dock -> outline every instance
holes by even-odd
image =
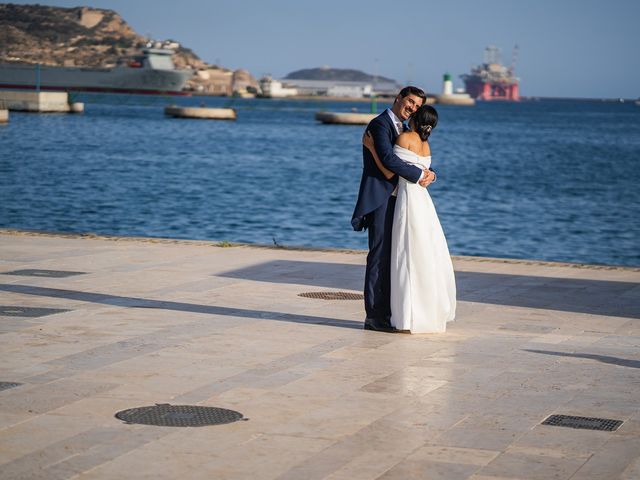
[[[1,479],[278,479],[282,480],[451,479],[638,479],[640,470],[640,269],[473,257],[455,257],[459,312],[444,334],[405,335],[365,331],[361,294],[366,256],[364,251],[265,247],[219,242],[38,233],[0,229],[0,475]],[[192,426],[160,426],[122,421],[123,415],[141,407],[173,408],[171,414],[150,419],[158,421],[192,422]],[[179,406],[237,413],[217,425],[196,426],[210,419],[174,409]],[[564,415],[559,426],[542,424],[554,415]]]
[[[0,104],[5,110],[13,111],[43,113],[82,113],[84,110],[84,103],[80,102],[71,102],[68,92],[49,92],[34,90],[0,90]]]

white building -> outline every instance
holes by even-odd
[[[299,91],[295,88],[291,88],[284,86],[281,81],[273,80],[271,76],[266,76],[259,80],[261,96],[268,98],[280,98],[298,95]]]
[[[383,94],[389,94],[396,95],[398,91],[398,86],[392,82],[378,82],[374,85],[370,82],[327,80],[287,79],[280,80],[293,88],[297,89],[300,95],[332,96],[341,97],[350,97],[355,98],[372,96],[374,93],[378,95]]]
[[[346,85],[341,83],[329,86],[327,90],[327,95],[333,97],[352,97],[354,98],[369,97],[373,94],[373,89],[372,85],[368,84],[358,85]]]

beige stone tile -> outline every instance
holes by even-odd
[[[622,435],[634,437],[640,437],[640,411],[632,417],[624,421],[624,422],[615,433],[617,435]]]
[[[343,327],[362,324],[362,302],[314,301],[298,297],[299,292],[324,290],[328,274],[346,290],[360,291],[366,254],[238,247],[220,248],[200,242],[122,241],[0,234],[4,252],[11,251],[11,268],[74,269],[91,273],[61,281],[43,278],[4,281],[44,288],[43,296],[1,292],[2,297],[29,306],[73,308],[72,312],[7,324],[10,331],[0,335],[3,380],[25,382],[19,389],[0,392],[0,442],[9,446],[4,470],[28,477],[29,470],[43,478],[122,478],[123,472],[142,472],[149,463],[149,478],[280,478],[284,479],[435,478],[567,478],[581,467],[580,475],[616,475],[628,480],[636,474],[640,387],[633,368],[640,332],[629,318],[597,315],[612,308],[637,308],[637,298],[605,282],[634,282],[640,285],[640,273],[623,270],[594,270],[527,262],[455,258],[458,270],[476,273],[464,286],[457,319],[443,335],[390,335]],[[127,425],[112,417],[117,410],[156,403],[215,405],[241,411],[249,420],[215,427],[172,429]],[[544,427],[538,424],[550,413],[621,417],[625,422],[619,431],[611,433]],[[561,278],[598,280],[598,298],[591,298],[592,286],[577,295],[574,283],[562,289]],[[334,320],[336,325],[304,323],[312,321]],[[545,309],[525,307],[530,299]],[[82,297],[73,292],[102,294]],[[340,264],[360,266],[342,270]]]
[[[324,406],[299,416],[288,422],[273,427],[272,431],[279,434],[287,435],[337,439],[354,433],[373,422],[398,409],[398,406],[390,402],[388,398],[376,398],[356,393],[330,401]]]
[[[6,413],[0,411],[0,432],[6,428],[11,427],[31,419],[34,418],[34,414],[24,413],[20,414],[16,413]]]
[[[507,452],[500,455],[486,466],[482,467],[478,472],[479,475],[509,478],[524,478],[532,480],[569,479],[584,463],[586,459],[579,457],[569,457],[559,458],[555,456],[536,455],[520,453],[513,453]]]
[[[327,476],[321,478],[325,480],[374,480],[379,478],[401,461],[409,454],[411,450],[405,451],[405,449],[395,447],[384,452],[382,449],[369,452],[365,452],[349,460]]]
[[[315,438],[304,438],[293,436],[270,434],[259,436],[235,448],[225,450],[219,458],[214,459],[203,467],[211,474],[211,478],[253,478],[270,479],[281,478],[288,471],[311,456],[321,451],[331,444],[331,441]]]
[[[422,447],[412,454],[408,459],[416,459],[446,463],[475,465],[482,466],[486,465],[499,455],[502,451],[487,450],[468,448],[460,448],[436,445],[427,445]]]
[[[4,429],[0,431],[0,471],[2,464],[47,447],[48,445],[91,429],[92,425],[78,419],[72,420],[65,417],[53,415],[40,415]]]
[[[521,437],[531,428],[534,422],[530,419],[506,418],[499,416],[486,417],[482,416],[470,416],[440,435],[435,440],[438,445],[455,447],[502,451]]]
[[[490,475],[476,474],[475,474],[468,478],[471,480],[527,480],[526,476],[519,477],[511,476],[507,477]],[[522,474],[526,475],[526,472]]]
[[[640,438],[619,437],[614,436],[600,449],[594,453],[575,474],[571,479],[580,480],[593,479],[595,478],[604,480],[617,479],[622,475],[630,472],[637,468],[637,464],[640,457]]]
[[[475,465],[449,463],[411,459],[406,459],[386,472],[378,478],[381,480],[404,480],[423,479],[427,478],[431,480],[464,480],[469,478],[477,471],[479,467]]]
[[[590,455],[597,451],[612,437],[612,433],[608,432],[576,429],[564,427],[557,427],[546,425],[539,425],[519,438],[513,443],[512,447],[525,448],[532,448],[549,456],[559,455],[586,456]]]
[[[640,476],[640,458],[636,458],[631,464],[627,466],[620,476],[620,480],[637,480]]]
[[[211,479],[212,472],[204,466],[212,459],[209,455],[199,455],[188,453],[173,453],[145,452],[137,448],[134,452],[130,452],[73,476],[73,480],[100,480],[122,478],[125,474],[128,478],[145,479],[174,479],[178,478],[199,479]]]

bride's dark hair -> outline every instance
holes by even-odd
[[[413,122],[416,133],[418,133],[422,141],[426,141],[429,137],[431,132],[436,126],[438,122],[438,113],[431,105],[423,105],[413,114],[411,118]]]

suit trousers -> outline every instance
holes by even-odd
[[[390,276],[391,246],[393,219],[396,200],[396,196],[390,196],[386,202],[368,215],[368,229],[369,251],[367,258],[365,277],[364,296],[366,317],[382,325],[390,325],[391,310],[390,305]]]

